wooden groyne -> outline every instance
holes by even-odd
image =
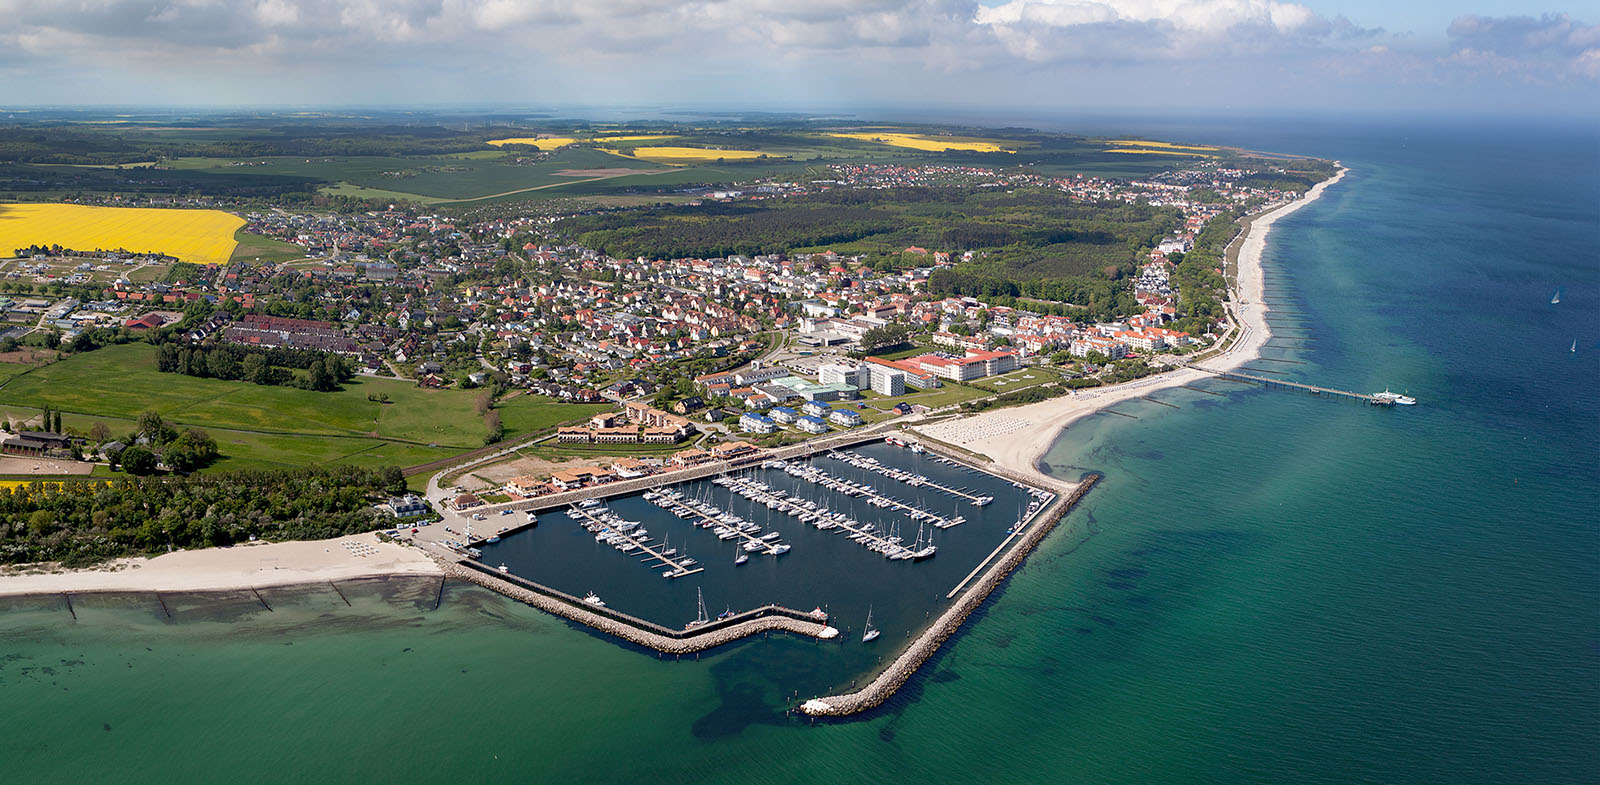
[[[838,631],[812,615],[781,606],[769,605],[688,630],[674,630],[607,608],[592,606],[575,597],[513,575],[500,573],[474,561],[440,561],[448,577],[471,582],[544,611],[590,627],[634,644],[668,654],[683,654],[699,652],[758,633],[780,631],[825,640],[837,637]]]
[[[1089,475],[1082,480],[1072,492],[1056,500],[1039,521],[1006,556],[998,561],[899,655],[889,666],[862,689],[851,693],[808,700],[801,707],[801,711],[812,716],[835,717],[851,715],[879,706],[896,692],[981,605],[1004,580],[1055,527],[1064,515],[1100,480],[1100,475]]]

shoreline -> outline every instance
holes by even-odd
[[[1214,374],[1192,368],[1179,368],[1117,385],[1016,407],[994,410],[926,426],[911,426],[915,433],[985,456],[997,465],[1033,478],[1050,478],[1040,468],[1040,461],[1072,423],[1124,401],[1210,377]],[[1235,369],[1259,357],[1260,349],[1273,335],[1265,317],[1269,309],[1264,300],[1262,258],[1273,223],[1318,200],[1326,189],[1342,180],[1349,169],[1341,165],[1336,175],[1315,185],[1304,197],[1249,218],[1238,256],[1238,271],[1227,306],[1237,326],[1237,334],[1224,352],[1193,364],[1198,368],[1222,371]]]
[[[411,575],[440,577],[444,571],[421,550],[392,542],[382,542],[373,532],[325,540],[240,544],[236,546],[179,551],[154,557],[120,558],[94,568],[47,571],[0,570],[0,597],[86,593],[222,591],[310,584],[365,578]]]

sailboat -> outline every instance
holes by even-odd
[[[709,620],[704,602],[702,589],[697,588],[697,618],[686,625],[686,629],[691,629],[700,626],[705,625]]]
[[[923,527],[919,525],[919,529],[917,541],[911,554],[911,558],[915,561],[919,561],[932,557],[937,551],[937,546],[933,545],[931,532],[925,545],[923,539]]]
[[[1570,352],[1575,353],[1576,349],[1576,339],[1574,339],[1572,344],[1570,348]]]
[[[1559,286],[1553,295],[1551,300],[1551,304],[1559,304],[1560,300],[1561,289]]]
[[[872,641],[878,637],[882,633],[871,625],[871,606],[869,606],[869,612],[866,620],[865,629],[862,638],[863,643]]]
[[[748,554],[743,552],[740,548],[736,547],[736,558],[734,564],[737,566],[745,564],[748,560]]]

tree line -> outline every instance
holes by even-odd
[[[1138,311],[1138,303],[1125,286],[1114,281],[1079,277],[1022,280],[963,268],[948,270],[936,270],[929,276],[928,291],[935,296],[969,296],[989,304],[1012,306],[1036,312],[1058,312],[1064,316],[1105,320]],[[1020,302],[1018,298],[1048,302]],[[1067,304],[1073,307],[1050,305],[1053,303]]]
[[[67,566],[78,566],[124,556],[159,553],[171,548],[211,547],[246,541],[251,537],[270,540],[324,539],[369,530],[380,523],[371,504],[381,495],[404,493],[405,481],[399,469],[329,466],[269,471],[239,471],[181,477],[51,482],[42,481],[0,490],[0,563],[62,562]]]
[[[293,386],[316,391],[334,391],[354,376],[354,369],[351,363],[339,354],[312,350],[280,347],[253,347],[220,343],[190,346],[169,342],[160,344],[157,351],[157,371],[198,377],[243,381],[266,386]],[[302,378],[289,369],[302,369],[307,371]]]

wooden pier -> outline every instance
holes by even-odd
[[[712,516],[707,515],[674,499],[664,499],[665,504],[659,505],[663,508],[676,514],[682,519],[682,513],[686,512],[695,517],[712,523],[718,526],[726,526],[745,539],[746,543],[753,542],[758,543],[764,547],[767,554],[776,556],[775,543],[764,540],[760,537],[740,529],[737,525],[725,523]]]
[[[568,513],[578,515],[613,532],[634,545],[648,556],[659,561],[665,566],[671,567],[671,571],[664,577],[678,578],[704,571],[703,567],[693,567],[685,566],[673,558],[667,556],[635,538],[629,533],[619,531],[611,524],[581,508],[571,508]]]
[[[914,482],[895,476],[893,472],[910,473],[884,466],[880,463],[870,463],[866,466],[857,466],[841,456],[840,451],[830,451],[827,455],[839,460],[843,460],[856,468],[862,468],[888,478],[893,479],[915,488],[928,488],[948,494],[968,501],[977,506],[983,506],[983,496],[965,492],[965,490],[952,488],[929,479],[924,479]]]
[[[942,529],[951,528],[960,524],[936,514],[913,506],[874,491],[860,490],[858,495],[874,506],[886,509],[893,509],[904,514],[913,521],[919,522],[926,521],[936,528]],[[834,480],[844,482],[851,482],[813,465],[808,467]],[[789,475],[798,479],[818,485],[823,483],[803,475]],[[850,498],[855,498],[856,494],[844,494]]]
[[[886,536],[881,536],[868,531],[862,526],[853,526],[845,521],[860,522],[846,514],[844,522],[830,518],[828,520],[834,527],[849,532],[852,536],[859,535],[871,541],[870,547],[890,549],[895,544],[889,543]],[[792,501],[795,497],[790,496],[779,500],[775,507],[769,508],[791,517],[798,523],[805,524],[800,515],[812,512],[799,506]],[[730,487],[730,492],[735,493],[741,492]],[[867,545],[866,541],[861,544]]]

